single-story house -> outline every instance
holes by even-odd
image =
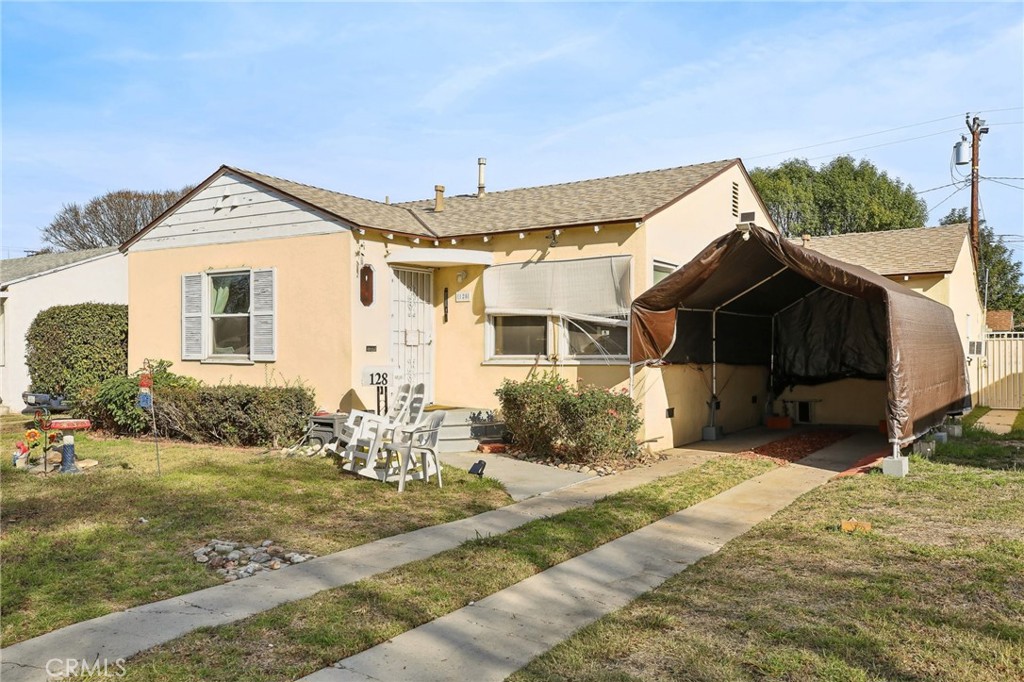
[[[26,333],[39,312],[56,305],[66,305],[89,302],[127,304],[127,261],[115,246],[79,251],[43,254],[0,261],[0,405],[18,412],[26,407],[21,395],[31,387],[26,363]]]
[[[743,404],[749,394],[757,404],[759,389],[767,382],[771,399],[793,403],[808,422],[812,405],[818,402],[838,415],[863,409],[862,400],[849,382],[862,382],[884,421],[893,449],[918,437],[949,415],[962,413],[970,404],[966,362],[951,308],[865,268],[842,261],[784,239],[777,234],[748,223],[711,243],[693,260],[635,299],[631,307],[631,363],[669,363],[661,370],[666,377],[682,376],[695,366],[712,366],[706,394],[711,404]],[[708,411],[708,437],[717,438],[715,428],[724,426],[715,406]],[[789,393],[794,387],[820,393],[794,400]],[[676,398],[687,401],[686,392]]]
[[[127,255],[129,287],[129,367],[140,366],[144,358],[173,360],[174,371],[210,382],[303,383],[315,389],[318,404],[326,409],[376,408],[379,382],[386,373],[391,387],[403,381],[426,383],[428,400],[437,404],[487,409],[498,407],[494,392],[504,378],[522,379],[539,370],[554,370],[571,380],[615,388],[628,387],[627,318],[631,299],[691,259],[711,239],[731,231],[741,219],[774,228],[739,159],[553,185],[501,191],[486,190],[481,158],[476,192],[451,196],[439,184],[432,199],[396,204],[374,201],[224,165],[120,248]],[[646,413],[662,415],[670,405],[658,370],[635,377]],[[661,419],[651,421],[644,438],[660,438],[655,448],[700,438],[699,432],[677,437]]]

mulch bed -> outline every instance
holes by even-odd
[[[768,459],[780,465],[784,465],[801,459],[827,446],[849,437],[854,431],[841,429],[820,429],[786,437],[766,444],[747,451],[737,453],[739,457],[754,459]]]

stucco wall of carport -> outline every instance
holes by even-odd
[[[786,414],[784,401],[812,401],[811,416],[811,423],[828,424],[877,426],[879,421],[886,418],[886,404],[887,386],[886,381],[850,378],[812,386],[800,385],[785,389],[775,404],[775,414]]]
[[[711,365],[668,365],[658,369],[647,369],[644,373],[648,378],[639,382],[638,390],[642,393],[648,380],[655,390],[664,392],[669,408],[674,409],[674,416],[666,420],[671,426],[671,444],[663,438],[651,446],[656,450],[702,440],[702,428],[709,424],[709,405],[711,380]],[[767,368],[758,366],[742,366],[719,364],[718,369],[718,394],[721,405],[716,416],[716,424],[721,425],[725,434],[760,425],[768,397],[767,387],[768,375]],[[650,374],[660,373],[660,381],[650,381]],[[654,415],[648,415],[649,422]]]

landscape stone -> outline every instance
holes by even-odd
[[[262,563],[268,562],[272,559],[271,555],[265,552],[260,552],[253,555],[251,559],[255,562]]]
[[[227,557],[229,561],[237,561],[243,554],[237,550],[233,550],[228,553]]]
[[[262,545],[260,546],[265,548],[270,546],[273,545],[273,540],[267,539],[268,540],[264,540],[261,544]]]
[[[198,563],[203,564],[209,562],[209,558],[205,555],[198,555],[197,554],[196,559]]]

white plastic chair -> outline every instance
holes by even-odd
[[[432,472],[436,475],[439,488],[443,487],[440,463],[437,457],[437,447],[440,429],[447,415],[446,411],[436,411],[419,424],[408,427],[396,427],[394,440],[381,445],[387,454],[387,468],[391,468],[391,458],[397,455],[399,462],[398,491],[403,492],[410,469],[420,468],[422,472],[422,479],[428,483]]]
[[[378,420],[383,420],[388,423],[397,423],[406,420],[412,394],[412,389],[410,383],[403,383],[397,388],[391,408],[385,415],[381,416],[374,413],[360,410],[353,410],[349,412],[340,437],[329,442],[324,448],[330,452],[339,454],[356,435],[363,420],[367,418],[372,418]]]

